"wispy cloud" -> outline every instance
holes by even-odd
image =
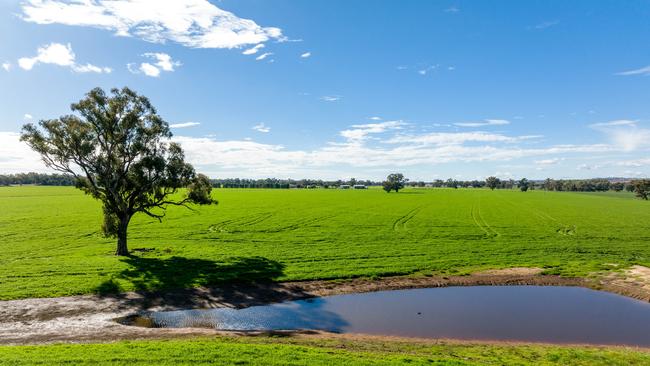
[[[256,61],[257,59],[258,61],[266,59],[267,57],[273,55],[273,53],[269,52],[265,52],[267,53],[264,53],[256,57]]]
[[[550,159],[544,159],[535,161],[535,164],[548,166],[551,165],[555,165],[565,159],[559,158],[552,158]]]
[[[23,119],[26,120],[32,120],[33,118],[34,117],[30,114],[26,113],[25,115],[24,113]]]
[[[300,55],[301,58],[307,58],[311,57],[312,53],[311,55],[311,52],[306,52]]]
[[[133,63],[127,64],[127,68],[130,72],[135,74],[142,73],[147,76],[154,77],[159,77],[162,72],[171,72],[175,71],[175,68],[182,65],[181,62],[173,60],[171,56],[165,53],[145,53],[140,56],[147,58],[152,59],[154,63],[147,62],[143,62],[139,64]]]
[[[378,121],[382,120],[382,118],[377,116],[374,116],[367,118],[374,121]]]
[[[260,123],[252,127],[253,130],[263,133],[267,133],[270,132],[271,128],[267,126],[263,123]]]
[[[394,130],[400,130],[407,124],[402,121],[387,121],[385,122],[365,124],[358,124],[350,126],[352,129],[347,129],[340,132],[340,135],[345,138],[349,141],[360,141],[365,139],[371,134],[379,134],[387,131]]]
[[[445,9],[444,12],[449,13],[455,14],[456,13],[460,12],[460,10],[459,8],[455,6],[452,6]]]
[[[160,43],[171,41],[191,48],[238,48],[243,46],[262,43],[271,40],[282,41],[287,40],[279,27],[262,27],[252,20],[240,18],[231,12],[225,11],[206,0],[185,0],[163,1],[148,0],[78,1],[54,0],[25,0],[22,5],[22,20],[39,24],[58,24],[99,28],[111,31],[118,36],[130,36],[137,37],[149,42]]]
[[[506,125],[510,124],[510,121],[502,119],[487,119],[481,122],[468,122],[454,123],[455,126],[464,127],[474,127],[493,126]]]
[[[604,133],[614,145],[626,151],[631,151],[646,147],[650,147],[650,129],[642,128],[637,125],[638,121],[630,120],[615,120],[611,121],[591,124],[590,127]]]
[[[246,55],[250,55],[255,54],[260,50],[265,47],[265,45],[260,43],[251,48],[249,48],[243,51],[242,54]]]
[[[338,101],[342,99],[342,96],[334,95],[331,95],[327,96],[323,96],[319,98],[322,100],[328,102],[334,102]]]
[[[620,72],[616,73],[615,75],[627,76],[632,75],[642,75],[646,76],[650,75],[650,66],[646,66],[641,68],[637,69]]]
[[[8,62],[3,62],[1,65],[4,70],[8,72],[9,71],[10,71],[12,65],[11,63],[7,61]]]
[[[33,57],[23,57],[18,60],[19,67],[28,71],[33,69],[33,67],[39,64],[51,64],[70,68],[73,72],[84,73],[92,72],[95,73],[110,73],[112,69],[108,67],[101,67],[90,64],[78,64],[76,61],[76,56],[70,44],[50,43],[50,44],[42,46],[37,49],[37,55]]]
[[[170,124],[169,127],[172,128],[176,129],[183,128],[187,128],[197,126],[201,124],[198,122],[186,122],[182,123]]]
[[[550,21],[544,21],[532,26],[527,27],[530,30],[541,30],[549,28],[559,24],[559,20],[552,20]]]

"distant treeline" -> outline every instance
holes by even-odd
[[[337,188],[343,185],[351,185],[380,186],[381,182],[366,180],[324,180],[302,179],[298,180],[269,178],[263,179],[248,179],[235,178],[231,179],[210,179],[214,188],[275,188],[279,189],[300,188]],[[587,179],[555,180],[550,178],[542,181],[528,181],[529,189],[542,189],[552,191],[575,191],[592,192],[613,190],[614,191],[634,191],[634,187],[630,180],[618,179],[614,180],[604,179]],[[75,179],[71,176],[59,174],[45,174],[32,172],[6,175],[0,175],[0,186],[15,185],[73,186],[75,185]],[[451,179],[444,180],[435,180],[430,182],[420,181],[409,181],[406,185],[412,187],[461,188],[482,188],[488,186],[485,180],[478,180],[464,181]],[[495,189],[510,189],[519,188],[521,181],[496,179]]]
[[[234,178],[232,179],[211,179],[212,187],[219,188],[277,188],[281,189],[298,188],[338,188],[339,186],[347,184],[352,185],[364,185],[368,186],[377,185],[381,185],[381,183],[368,180],[358,180],[354,179],[347,181],[340,180],[330,181],[303,179],[298,180],[269,178],[263,179],[246,179]]]
[[[56,186],[71,186],[75,185],[75,179],[71,176],[59,174],[46,174],[30,172],[31,173],[23,173],[4,175],[0,175],[0,186],[17,185],[33,185]]]

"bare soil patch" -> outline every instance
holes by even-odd
[[[602,277],[599,281],[601,289],[646,301],[650,301],[650,268],[638,265],[635,265],[625,270],[610,273]]]

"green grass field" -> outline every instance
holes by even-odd
[[[224,281],[269,279],[286,280],[335,279],[350,277],[440,273],[461,274],[483,269],[519,266],[545,267],[547,273],[582,276],[617,264],[623,267],[635,264],[650,265],[650,203],[635,199],[626,193],[601,195],[536,191],[529,192],[469,189],[414,189],[388,194],[380,190],[256,190],[218,189],[213,193],[220,202],[218,206],[200,207],[193,211],[177,207],[170,208],[166,219],[160,224],[144,215],[136,216],[129,229],[130,249],[138,249],[131,258],[118,258],[113,255],[115,242],[100,235],[101,212],[99,203],[71,187],[2,187],[0,193],[0,299],[58,296],[106,291],[177,288],[220,283]]]
[[[58,364],[81,365],[195,365],[199,364],[226,365],[393,365],[401,364],[418,365],[581,365],[650,365],[650,354],[632,349],[617,349],[545,346],[472,345],[446,344],[437,345],[411,344],[402,342],[354,341],[324,339],[312,340],[273,338],[228,338],[221,337],[187,340],[118,342],[105,344],[24,346],[0,346],[0,365],[31,365]]]

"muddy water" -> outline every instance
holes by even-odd
[[[475,286],[387,291],[326,297],[239,309],[192,310],[148,313],[134,319],[132,324],[153,327],[208,327],[223,330],[283,330],[306,329],[336,332],[431,338],[447,338],[475,340],[525,341],[559,343],[613,344],[624,345],[650,346],[650,304],[614,294],[575,287],[529,286]]]

